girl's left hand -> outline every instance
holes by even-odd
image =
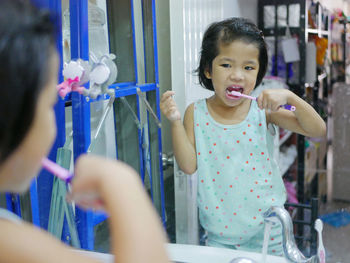
[[[260,109],[275,111],[279,110],[279,108],[283,105],[288,104],[288,99],[291,94],[290,90],[284,89],[265,89],[267,90],[263,90],[257,99],[257,102]]]

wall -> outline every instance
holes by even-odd
[[[328,9],[331,10],[335,9],[335,8],[343,10],[343,12],[347,15],[349,15],[350,7],[350,1],[348,0],[347,1],[343,0],[319,0],[320,3]]]
[[[257,23],[257,0],[233,0],[235,1],[229,0],[224,0],[224,5],[223,16],[225,17],[236,16],[240,16],[251,19],[252,20],[256,23]]]
[[[161,1],[156,1],[156,8],[157,30],[158,43],[159,69],[159,79],[160,93],[163,94],[167,90],[171,89],[171,65],[170,42],[170,31],[169,8],[169,1],[159,0]],[[162,130],[163,152],[168,153],[172,151],[171,139],[169,141],[170,128],[169,123],[163,121],[162,126]]]

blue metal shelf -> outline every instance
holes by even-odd
[[[90,124],[90,110],[89,103],[98,100],[106,100],[110,98],[107,95],[101,96],[95,100],[87,100],[82,96],[73,92],[71,96],[72,101],[73,123],[73,137],[74,161],[81,154],[86,152],[90,144],[91,129]],[[138,96],[137,92],[137,88],[146,93],[153,91],[156,93],[156,115],[160,120],[159,97],[158,57],[157,48],[155,10],[155,1],[152,1],[152,9],[153,15],[152,19],[153,27],[154,57],[155,67],[155,83],[138,84],[138,79],[137,74],[138,70],[136,60],[137,53],[136,50],[134,29],[135,25],[133,2],[131,2],[132,8],[132,20],[134,48],[135,82],[121,83],[112,84],[109,88],[114,89],[116,98],[124,97],[132,95]],[[72,59],[80,58],[85,60],[89,60],[89,50],[87,4],[87,0],[78,0],[76,1],[70,1],[71,35],[71,53]],[[76,219],[80,241],[83,249],[93,250],[94,244],[93,227],[107,218],[105,214],[95,214],[77,209]],[[164,192],[163,185],[162,155],[161,140],[161,130],[159,127],[158,132],[158,149],[159,167],[151,167],[151,169],[159,169],[160,178],[161,208],[160,212],[163,222],[165,226]],[[145,160],[144,151],[142,148],[143,138],[139,129],[139,150],[141,167],[140,168],[141,177],[144,178],[145,170],[144,171]],[[140,108],[137,101],[137,115],[140,120]],[[152,181],[152,174],[150,174],[150,181]]]

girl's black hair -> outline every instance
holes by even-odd
[[[47,82],[50,68],[50,63],[55,45],[55,30],[51,20],[51,16],[47,11],[39,10],[32,5],[29,0],[0,0],[0,163],[4,161],[21,143],[29,130],[33,120],[35,112],[37,100],[40,92]]]
[[[256,82],[257,87],[261,82],[266,73],[268,62],[268,58],[267,47],[262,33],[252,21],[244,18],[231,18],[218,22],[212,23],[204,33],[200,55],[200,61],[199,66],[195,71],[198,75],[200,84],[205,88],[210,90],[214,90],[211,79],[206,78],[205,71],[212,72],[212,62],[219,53],[219,48],[220,44],[229,44],[236,40],[243,41],[247,43],[256,45],[259,50],[259,70]]]

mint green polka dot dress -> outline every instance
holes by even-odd
[[[263,239],[264,226],[262,213],[272,206],[282,206],[286,200],[286,192],[277,163],[273,158],[273,140],[267,129],[265,111],[258,108],[256,101],[252,101],[248,115],[241,123],[233,125],[224,125],[215,121],[208,112],[206,100],[204,99],[196,102],[194,106],[194,125],[197,160],[198,189],[197,200],[199,211],[200,223],[208,233],[208,243],[219,244],[237,249],[261,252]],[[269,254],[280,254],[282,250],[281,226],[273,227],[269,244]]]

